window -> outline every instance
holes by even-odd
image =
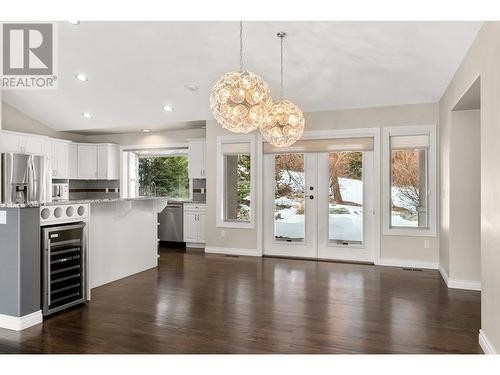
[[[139,158],[138,168],[139,184],[139,196],[148,196],[152,195],[173,198],[187,199],[190,196],[188,170],[188,156],[141,156]]]
[[[158,196],[170,198],[185,199],[190,198],[190,181],[188,175],[188,151],[187,147],[177,148],[166,148],[160,149],[141,149],[124,151],[122,160],[123,164],[123,182],[121,185],[124,197],[153,196]]]
[[[255,204],[254,193],[254,177],[255,173],[254,146],[254,136],[243,136],[222,136],[218,137],[218,147],[217,194],[220,200],[217,206],[217,226],[226,227],[254,228],[254,208]]]
[[[225,177],[224,186],[224,221],[235,221],[250,222],[250,208],[251,164],[250,154],[246,153],[238,153],[236,154],[228,154],[224,155],[225,170],[224,179]]]
[[[385,150],[384,167],[384,201],[385,205],[384,220],[384,228],[385,234],[415,235],[435,235],[436,211],[436,173],[435,128],[426,126],[416,127],[388,128],[384,129]]]
[[[356,151],[344,151],[340,152],[332,152],[328,154],[329,190],[329,207],[328,240],[332,242],[341,243],[348,242],[358,244],[362,244],[363,240],[363,153]]]
[[[409,227],[428,228],[428,212],[427,205],[428,199],[427,178],[427,169],[428,137],[424,137],[424,142],[417,145],[412,144],[417,137],[396,136],[391,138],[391,227]]]

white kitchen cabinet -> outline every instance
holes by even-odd
[[[198,213],[198,242],[203,243],[207,242],[206,241],[206,213],[205,211]]]
[[[21,136],[21,153],[31,154],[38,155],[42,155],[44,152],[44,146],[46,142],[46,137],[26,135],[27,136]]]
[[[98,148],[97,144],[78,144],[77,154],[78,153],[77,161],[78,179],[97,179],[98,173]]]
[[[67,179],[68,177],[69,142],[69,141],[53,139],[49,139],[45,142],[44,153],[49,159],[51,167],[51,174],[52,178],[61,179]]]
[[[96,179],[109,180],[116,180],[120,178],[119,161],[119,146],[115,144],[98,144],[76,143],[69,144],[69,170],[68,174],[70,179],[96,180]]]
[[[98,179],[115,180],[119,179],[119,146],[115,144],[99,144],[97,149],[98,154],[97,158],[98,162]]]
[[[205,174],[206,166],[206,139],[188,139],[189,154],[189,158],[188,171],[189,178],[206,178],[206,172]]]
[[[21,151],[21,136],[17,134],[3,131],[0,136],[0,151],[7,152],[20,153]]]
[[[184,204],[184,220],[183,225],[184,229],[183,232],[184,242],[188,243],[192,246],[200,245],[206,243],[206,204],[200,204],[190,203],[188,204]]]
[[[69,145],[68,170],[68,178],[71,179],[77,179],[78,177],[78,144],[74,143],[70,143]]]
[[[198,229],[197,214],[192,212],[186,212],[184,215],[184,242],[187,242],[194,243],[198,242]]]
[[[30,154],[40,155],[44,154],[44,147],[47,137],[45,136],[33,135],[25,133],[21,133],[6,131],[2,131],[0,134],[0,151],[4,152],[8,152]]]

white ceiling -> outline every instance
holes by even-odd
[[[82,22],[76,26],[64,22],[59,24],[59,86],[58,90],[4,91],[4,101],[57,130],[108,132],[151,128],[156,130],[192,126],[193,122],[212,118],[209,106],[209,97],[212,86],[224,72],[238,69],[239,55],[239,22]],[[279,95],[279,42],[275,32],[285,31],[289,34],[285,41],[285,97],[297,103],[305,112],[438,101],[459,65],[481,26],[482,22],[244,22],[244,43],[245,68],[261,75],[269,84],[274,95]],[[90,80],[84,84],[73,78],[76,72],[86,72]],[[90,120],[82,119],[81,112],[91,112],[95,117]],[[199,91],[188,91],[185,86],[191,83],[198,85]],[[162,108],[164,104],[171,104],[175,111],[167,113]]]

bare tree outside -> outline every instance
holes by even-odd
[[[419,219],[419,210],[424,212],[424,217],[426,212],[426,195],[425,156],[425,150],[421,149],[404,149],[402,150],[393,150],[391,154],[391,183],[392,187],[391,200],[391,210],[393,216],[399,216],[404,220],[399,224],[405,226],[414,223],[413,226],[419,226],[427,221]]]

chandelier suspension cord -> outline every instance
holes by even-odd
[[[281,57],[280,61],[281,77],[281,81],[280,90],[281,100],[283,100],[284,96],[284,62],[283,54],[284,56],[283,47],[283,41],[286,36],[286,32],[281,31],[276,34],[280,39],[280,51]]]
[[[240,72],[243,72],[243,21],[240,21],[240,35],[239,33],[240,41]]]
[[[281,100],[283,100],[284,96],[284,91],[283,76],[284,78],[283,71],[283,43],[284,35],[282,36],[280,36],[280,40],[281,56],[281,62],[280,60],[281,68],[281,81],[280,90]]]

